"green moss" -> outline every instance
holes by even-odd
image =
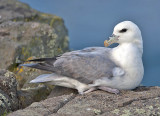
[[[139,114],[144,114],[145,112],[145,110],[143,109],[136,109],[136,112]]]
[[[93,110],[96,115],[99,115],[103,112],[101,110],[97,109],[93,109]]]
[[[153,106],[149,106],[147,107],[149,110],[153,110]]]
[[[68,50],[69,48],[68,47],[69,41],[69,37],[67,36],[65,36],[63,43],[63,47],[62,47],[64,51]]]
[[[123,112],[125,114],[120,115],[123,116],[130,116],[131,114],[130,110],[124,109]]]
[[[13,22],[16,22],[18,20],[14,19],[13,18]]]
[[[50,22],[50,26],[53,26],[55,19],[53,18]]]
[[[120,110],[118,109],[116,109],[111,112],[117,115],[119,115]]]
[[[8,70],[12,72],[14,72],[16,67],[19,65],[16,63],[14,63],[8,67]]]
[[[32,56],[31,55],[31,53],[30,48],[29,48],[25,46],[24,45],[21,49],[21,53],[24,57],[25,58]]]
[[[6,116],[10,113],[9,112],[8,113],[6,109],[2,115],[2,116]]]

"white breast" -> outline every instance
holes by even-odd
[[[142,80],[144,72],[142,60],[142,54],[136,46],[136,45],[129,43],[124,43],[124,44],[117,46],[119,47],[114,48],[112,52],[112,56],[116,63],[122,67],[120,68],[123,68],[125,72],[125,75],[122,77],[117,78],[117,81],[121,81],[117,86],[117,88],[122,89],[132,89],[138,86]]]

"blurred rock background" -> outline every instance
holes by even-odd
[[[26,4],[20,2],[16,0],[0,0],[0,65],[0,81],[1,79],[0,86],[0,116],[5,112],[13,111],[19,108],[23,108],[29,105],[35,101],[39,101],[46,98],[50,92],[52,87],[47,86],[39,84],[28,84],[28,82],[37,76],[42,73],[48,73],[43,71],[33,69],[18,67],[19,64],[29,59],[35,58],[46,57],[51,57],[56,56],[64,52],[68,51],[68,33],[64,23],[63,19],[57,16],[43,13],[37,11],[31,8]]]

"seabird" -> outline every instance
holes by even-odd
[[[95,90],[99,89],[116,94],[119,93],[119,90],[126,90],[133,89],[140,85],[143,77],[144,71],[142,59],[143,49],[143,43],[142,39],[141,32],[137,25],[130,21],[123,21],[115,26],[112,35],[109,39],[104,41],[104,44],[106,47],[90,47],[80,50],[73,51],[65,53],[58,57],[50,58],[44,58],[29,60],[31,62],[36,62],[29,64],[22,64],[19,66],[25,66],[29,67],[49,71],[53,74],[43,74],[34,79],[29,83],[46,83],[48,84],[62,86],[70,88],[77,89],[80,94],[88,93]],[[113,43],[118,43],[119,45],[113,48],[106,48]]]

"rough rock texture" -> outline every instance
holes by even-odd
[[[14,74],[6,70],[0,70],[0,115],[1,115],[5,112],[12,110],[12,111],[17,109],[19,105],[18,102],[17,86],[16,78]]]
[[[46,96],[48,96],[50,92],[50,90],[48,90],[48,87],[44,85],[39,85],[38,87],[27,90],[21,90],[17,91],[17,86],[16,75],[13,73],[4,69],[0,70],[0,116],[4,113],[5,113],[16,110],[20,108],[24,108],[32,103],[36,101],[39,101],[46,98]]]
[[[22,90],[18,90],[17,95],[18,93],[19,107],[20,109],[24,108],[30,105],[31,103],[40,101],[41,100],[46,98],[50,93],[51,89],[50,90],[47,86],[43,85],[39,85],[38,87],[27,89]]]
[[[20,60],[25,60],[29,57],[34,56],[38,57],[47,56],[52,56],[57,53],[55,53],[58,48],[62,48],[62,51],[68,49],[68,40],[67,31],[64,25],[63,21],[60,17],[53,15],[41,13],[32,9],[27,5],[23,3],[21,3],[16,0],[1,0],[0,3],[0,47],[2,48],[0,52],[0,53],[4,55],[0,55],[0,60],[3,61],[0,67],[1,68],[8,68],[11,64],[16,63]],[[6,53],[7,49],[9,53]]]
[[[159,116],[160,114],[160,87],[140,87],[135,90],[131,91],[121,91],[121,93],[117,95],[101,91],[95,91],[85,95],[75,95],[77,94],[64,95],[56,97],[51,97],[43,101],[34,103],[28,107],[22,110],[19,110],[15,112],[9,114],[8,116],[83,116],[92,116],[96,115],[105,116],[153,116]]]
[[[37,75],[42,73],[41,71],[33,70],[22,68],[17,68],[18,64],[21,63],[29,58],[29,59],[43,57],[52,57],[62,53],[68,50],[68,33],[66,28],[65,27],[64,22],[60,17],[53,15],[38,12],[38,11],[34,10],[27,5],[16,0],[0,0],[0,59],[1,63],[0,68],[7,69],[16,73],[16,76],[19,83],[18,86],[20,88],[27,88],[31,86],[27,84],[29,81],[37,76]]]
[[[68,33],[63,21],[60,17],[53,15],[42,13],[35,10],[31,8],[26,4],[22,3],[17,0],[0,0],[0,60],[1,66],[0,64],[0,69],[7,69],[15,73],[16,80],[13,80],[15,83],[17,79],[18,85],[10,85],[11,78],[9,78],[2,73],[0,79],[0,112],[6,110],[8,111],[18,109],[16,107],[23,108],[29,105],[35,101],[39,101],[46,98],[52,90],[52,87],[39,84],[28,84],[28,82],[39,75],[43,73],[49,73],[47,72],[33,69],[22,67],[18,67],[19,64],[26,60],[35,58],[44,57],[52,57],[62,53],[68,50]],[[18,92],[16,92],[18,86]],[[5,82],[1,80],[6,80]],[[18,95],[18,100],[17,98]]]
[[[59,86],[55,86],[48,97],[47,98],[55,97],[64,95],[68,95],[72,93],[77,94],[78,93],[77,90],[69,88]]]

